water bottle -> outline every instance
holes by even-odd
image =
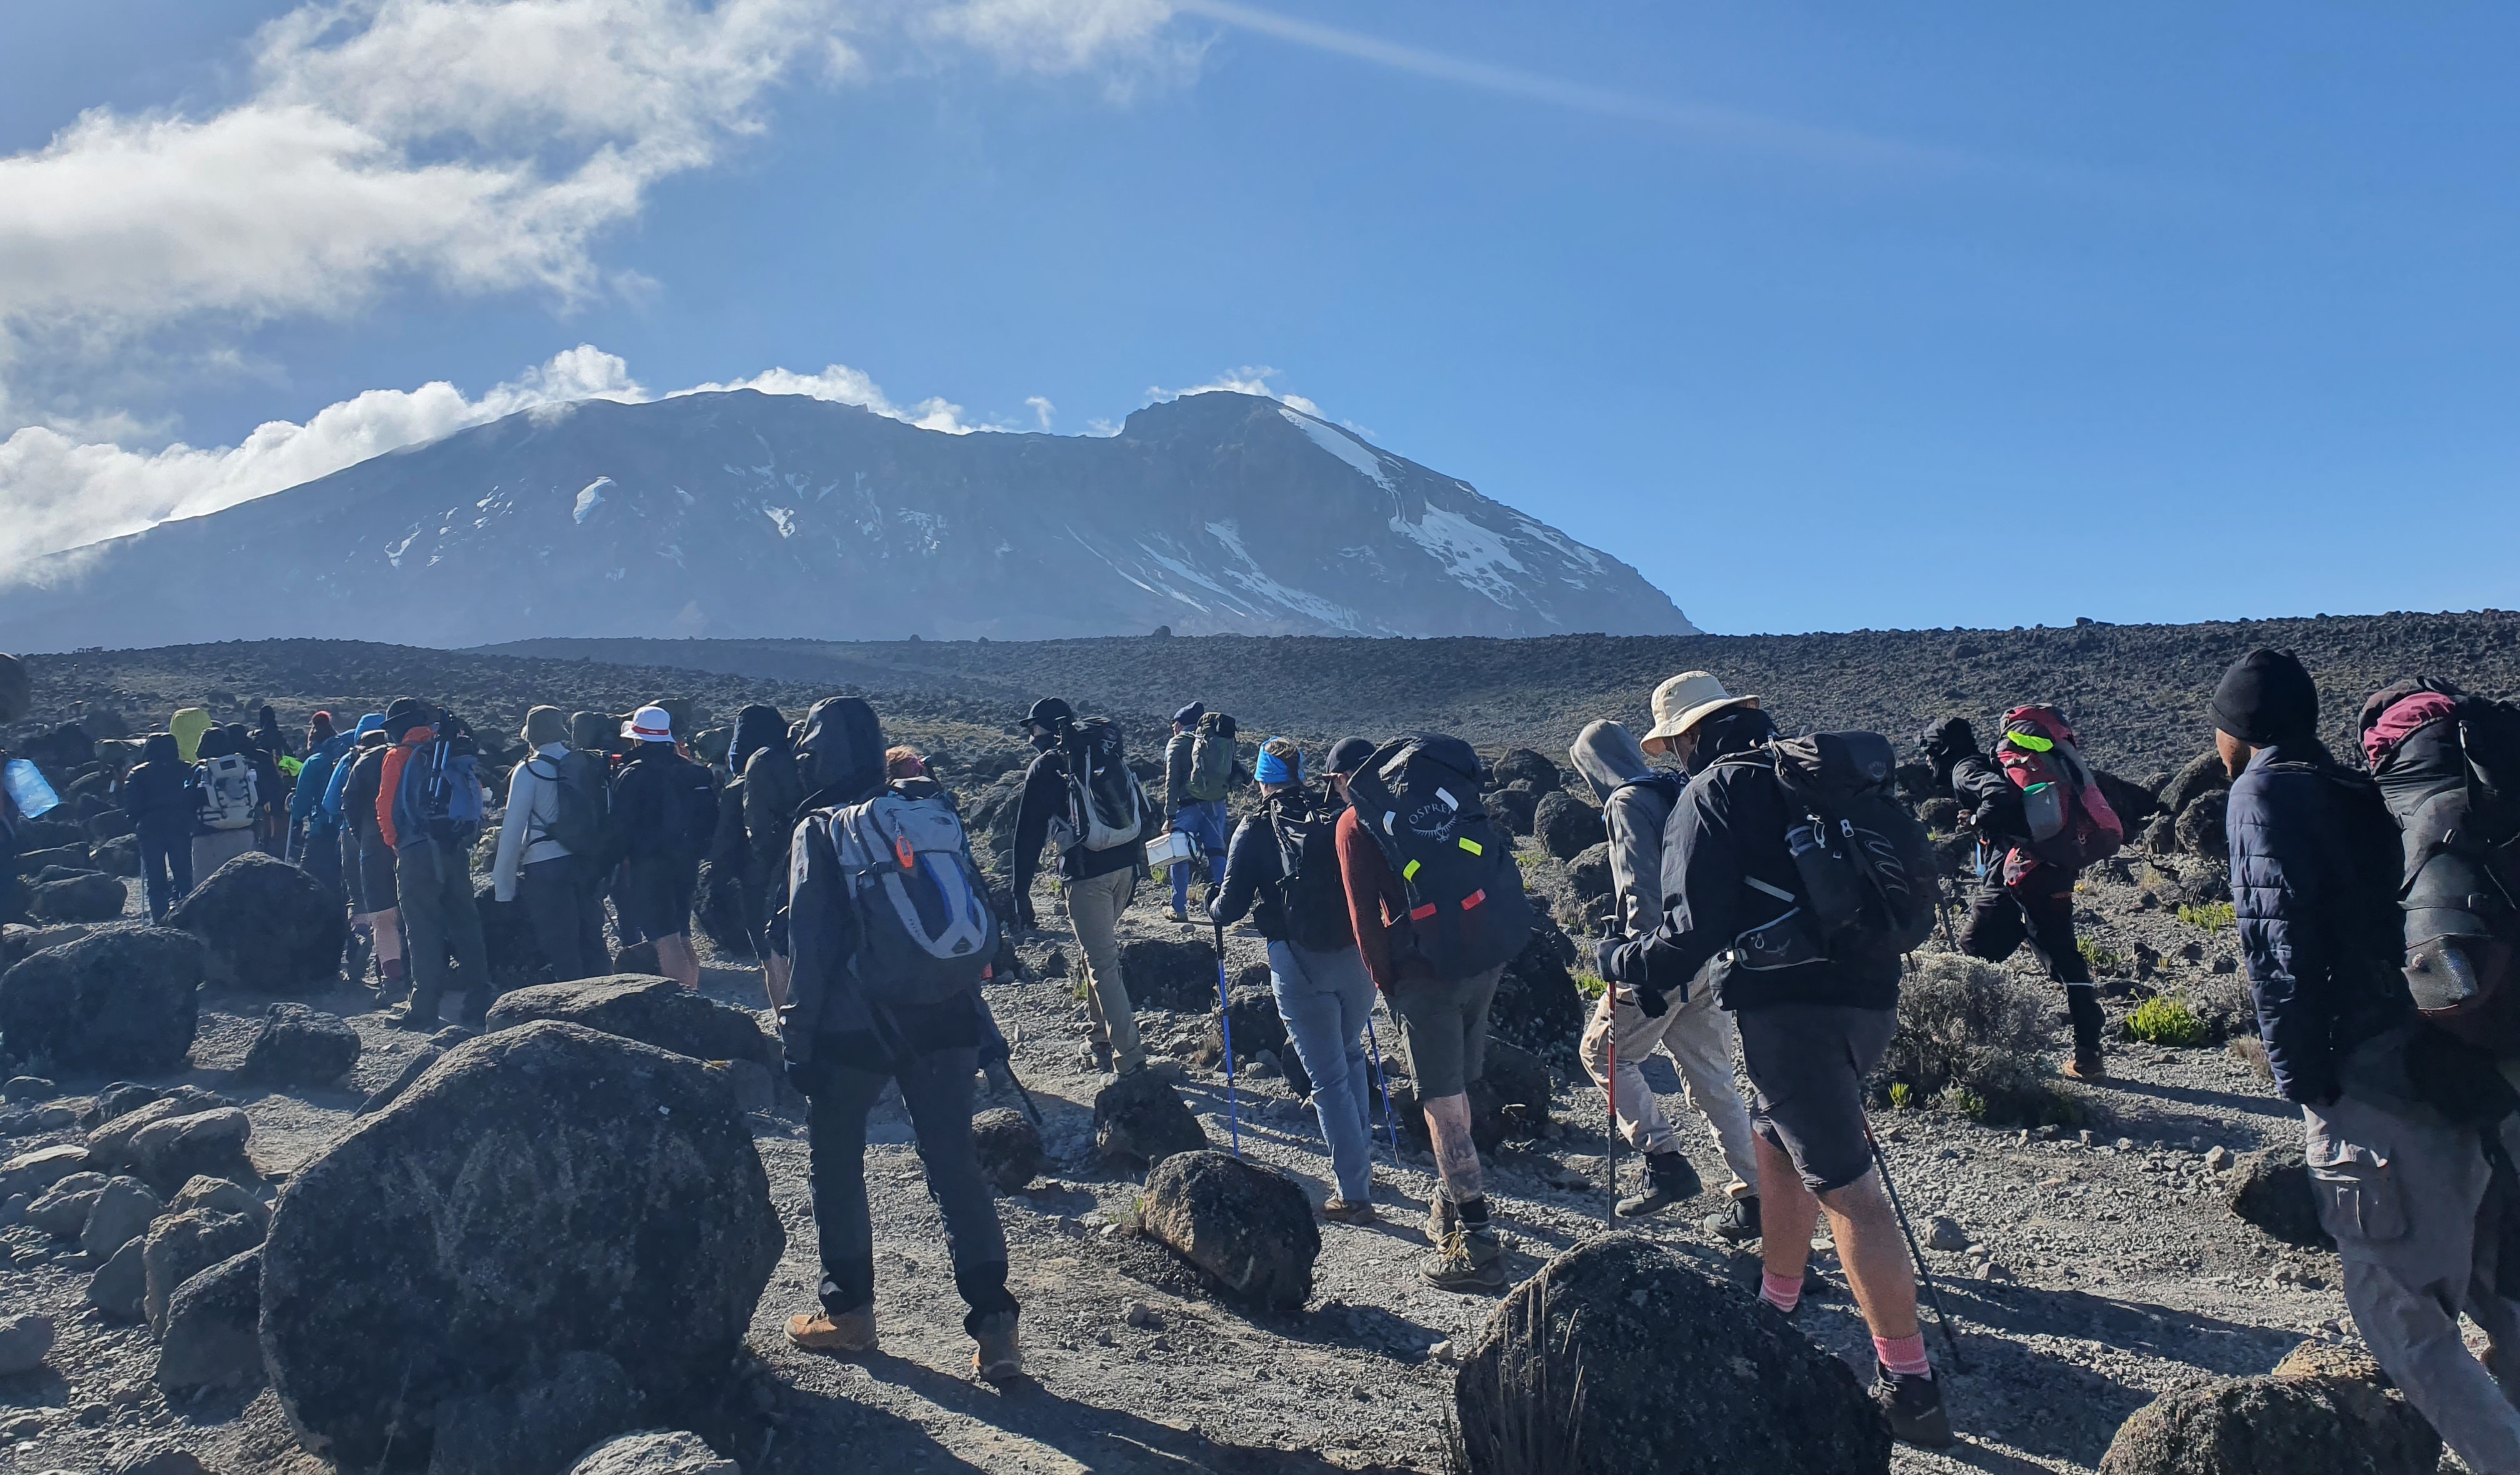
[[[0,770],[0,782],[20,814],[28,819],[40,817],[58,806],[61,800],[33,761],[21,758],[8,761],[4,770]]]

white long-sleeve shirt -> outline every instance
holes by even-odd
[[[514,769],[499,838],[493,873],[495,896],[501,902],[514,901],[520,866],[566,856],[571,852],[548,835],[548,827],[558,820],[558,763],[569,753],[566,743],[549,743]],[[536,760],[548,760],[548,767]]]

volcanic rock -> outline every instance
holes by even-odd
[[[144,1243],[143,1266],[145,1276],[144,1313],[153,1330],[163,1333],[167,1309],[177,1289],[199,1273],[254,1247],[264,1237],[255,1223],[247,1217],[198,1209],[163,1217],[152,1227]]]
[[[134,1173],[154,1186],[171,1192],[196,1176],[240,1178],[256,1176],[245,1149],[252,1129],[249,1117],[236,1107],[220,1107],[152,1122],[130,1138],[129,1155]]]
[[[250,850],[223,864],[168,914],[165,925],[197,936],[204,943],[211,981],[267,994],[306,993],[328,988],[338,980],[348,921],[338,899],[305,870]]]
[[[265,1378],[257,1331],[260,1310],[261,1253],[257,1246],[219,1262],[187,1278],[170,1297],[164,1313],[157,1383],[167,1392],[211,1385],[258,1386]]]
[[[40,1366],[53,1342],[55,1327],[50,1318],[39,1314],[26,1313],[0,1318],[0,1376],[11,1376],[31,1371]]]
[[[2242,1154],[2225,1178],[2226,1204],[2233,1215],[2280,1241],[2301,1246],[2318,1246],[2328,1242],[2319,1222],[2303,1150],[2298,1147],[2272,1147]]]
[[[1591,846],[1606,842],[1606,829],[1599,809],[1561,790],[1549,793],[1540,798],[1534,810],[1533,832],[1549,854],[1561,861],[1570,861]]]
[[[1493,765],[1493,782],[1499,788],[1517,783],[1526,784],[1535,795],[1558,790],[1564,786],[1563,773],[1554,762],[1542,753],[1527,747],[1517,747],[1508,751]]]
[[[2441,1442],[2417,1412],[2380,1390],[2339,1379],[2262,1376],[2220,1380],[2165,1394],[2127,1418],[2096,1466],[2098,1475],[2294,1475],[2314,1470],[2339,1475],[2432,1475],[2440,1463]]]
[[[616,1438],[587,1453],[569,1471],[567,1475],[742,1475],[737,1463],[715,1454],[698,1437],[686,1431],[642,1431]]]
[[[580,1351],[562,1354],[551,1376],[445,1401],[436,1408],[433,1420],[435,1435],[428,1469],[430,1475],[508,1475],[512,1472],[558,1472],[588,1448],[639,1423],[640,1393],[618,1361],[604,1353]]]
[[[530,986],[503,995],[487,1013],[485,1029],[496,1032],[539,1020],[564,1021],[697,1058],[746,1060],[773,1070],[781,1067],[782,1053],[751,1013],[693,992],[662,976],[618,975]]]
[[[154,926],[107,930],[28,956],[0,976],[0,1035],[15,1057],[42,1056],[63,1069],[155,1075],[180,1067],[193,1041],[198,1020],[198,993],[206,963],[201,943],[187,934]]]
[[[283,1085],[317,1086],[336,1083],[355,1065],[362,1048],[358,1033],[339,1017],[299,1004],[273,1003],[237,1074],[242,1078]]]
[[[1120,950],[1120,969],[1131,1000],[1142,1006],[1151,1006],[1189,1012],[1211,1010],[1216,1006],[1218,968],[1216,957],[1208,943],[1167,939],[1144,939],[1124,943]]]
[[[1310,1294],[1321,1240],[1308,1198],[1296,1183],[1279,1170],[1209,1149],[1169,1154],[1148,1173],[1140,1223],[1148,1233],[1213,1277],[1231,1295],[1273,1310],[1300,1310]]]
[[[1006,1107],[980,1112],[972,1118],[971,1127],[982,1175],[1004,1192],[1015,1192],[1027,1185],[1039,1175],[1046,1161],[1042,1137],[1032,1122],[1019,1112]]]
[[[80,1233],[80,1249],[94,1261],[102,1262],[111,1258],[127,1243],[146,1234],[152,1221],[165,1208],[163,1201],[143,1183],[128,1177],[115,1177],[102,1188]]]
[[[1200,1151],[1210,1145],[1202,1126],[1172,1086],[1150,1069],[1142,1068],[1122,1075],[1100,1091],[1094,1104],[1093,1123],[1097,1149],[1103,1155],[1153,1165],[1172,1153]]]
[[[2228,789],[2213,789],[2199,794],[2179,813],[2173,829],[2182,850],[2200,857],[2227,857],[2229,849],[2226,823],[2229,793]]]
[[[34,885],[27,894],[26,907],[29,915],[43,921],[54,923],[103,922],[119,917],[128,899],[128,887],[122,879],[96,872],[87,872]]]

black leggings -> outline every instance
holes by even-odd
[[[146,897],[153,921],[162,921],[167,912],[190,892],[193,886],[191,835],[187,832],[169,835],[154,834],[144,830],[136,836]]]
[[[2077,1050],[2097,1050],[2103,1022],[2088,961],[2081,954],[2074,930],[2073,906],[2074,874],[2044,867],[2027,874],[2020,885],[1983,884],[1976,889],[1959,942],[1964,953],[1989,962],[2002,962],[2026,941],[2043,957],[2052,979],[2065,986]]]
[[[867,1120],[887,1080],[897,1079],[913,1121],[929,1193],[944,1219],[957,1286],[969,1309],[964,1323],[968,1332],[989,1316],[1018,1309],[1007,1287],[1008,1254],[992,1192],[979,1168],[971,1128],[976,1050],[966,1046],[921,1055],[894,1075],[819,1061],[806,1072],[811,1086],[808,1121],[810,1176],[823,1270],[819,1300],[833,1317],[871,1305],[875,1288],[873,1233],[864,1175]]]

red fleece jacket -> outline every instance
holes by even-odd
[[[1341,814],[1334,833],[1356,942],[1376,986],[1387,993],[1399,982],[1392,965],[1388,933],[1391,920],[1404,916],[1408,908],[1406,894],[1391,872],[1380,845],[1364,827],[1357,811],[1352,807]],[[1420,963],[1413,969],[1413,977],[1424,967]]]

